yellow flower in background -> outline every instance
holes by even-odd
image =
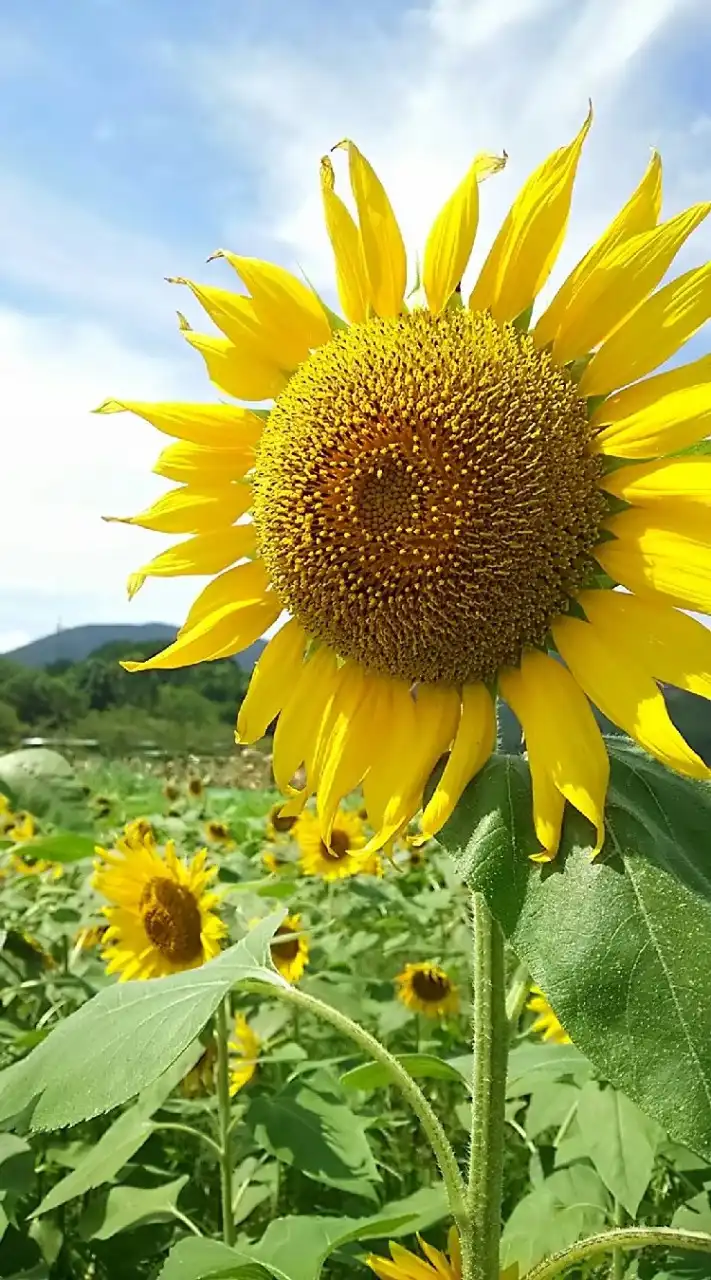
[[[235,848],[235,841],[231,838],[229,826],[222,821],[213,819],[209,821],[205,824],[205,832],[209,841],[216,844],[220,844],[225,848]]]
[[[214,1091],[217,1053],[214,1038],[208,1042],[202,1055],[180,1083],[180,1091],[183,1096],[191,1099],[207,1095]]]
[[[394,1241],[389,1241],[390,1259],[371,1254],[366,1260],[367,1265],[383,1280],[462,1280],[462,1266],[460,1244],[456,1228],[451,1226],[448,1233],[448,1250],[446,1254],[430,1245],[418,1236],[420,1247],[427,1261],[419,1257]]]
[[[339,811],[331,831],[329,846],[323,841],[319,819],[309,812],[303,812],[294,829],[294,835],[300,850],[300,866],[303,874],[319,876],[327,881],[344,878],[359,874],[381,874],[380,860],[377,856],[364,852],[366,842],[362,820],[353,812]]]
[[[166,800],[171,803],[178,799],[180,795],[180,787],[173,781],[167,781],[163,788],[163,793]]]
[[[6,837],[18,843],[20,843],[31,840],[36,834],[36,825],[33,816],[29,813],[25,811],[18,811],[13,814],[7,814],[12,820],[6,830]]]
[[[272,851],[268,850],[262,853],[262,862],[265,867],[270,873],[275,874],[288,870],[291,865],[291,861]]]
[[[287,916],[278,928],[270,945],[271,959],[278,971],[287,982],[294,984],[299,981],[309,961],[309,945],[306,935],[299,931],[301,917],[298,913]]]
[[[178,859],[173,841],[168,841],[162,853],[148,835],[141,845],[134,839],[119,839],[115,850],[98,849],[93,885],[112,905],[102,909],[109,925],[103,937],[103,953],[107,974],[118,973],[120,980],[153,978],[197,967],[216,956],[226,935],[225,926],[215,911],[219,896],[209,889],[218,869],[206,865],[207,852],[203,849],[188,862]]]
[[[298,815],[281,814],[282,802],[279,802],[271,807],[267,819],[265,831],[267,840],[273,841],[279,837],[288,835],[292,830],[298,819]]]
[[[531,989],[531,995],[526,1005],[527,1009],[537,1015],[530,1028],[532,1032],[539,1034],[542,1040],[562,1044],[572,1043],[570,1038],[557,1017],[540,987],[534,985]]]
[[[204,784],[202,778],[196,775],[189,777],[187,784],[187,790],[189,795],[194,798],[197,799],[201,798],[204,792]]]
[[[156,841],[155,831],[149,820],[144,817],[128,821],[125,825],[122,840],[125,845],[139,849],[147,845],[155,845]]]
[[[88,925],[79,930],[75,936],[75,946],[77,950],[81,951],[94,949],[103,943],[108,927],[106,923],[103,924],[98,924]]]
[[[376,852],[404,830],[422,806],[425,783],[441,755],[449,759],[421,818],[422,835],[435,835],[495,745],[494,685],[522,723],[532,775],[535,825],[542,861],[556,854],[566,800],[590,820],[595,853],[602,847],[609,762],[590,702],[665,765],[695,779],[711,773],[670,721],[659,681],[711,698],[711,634],[684,609],[711,613],[711,457],[675,456],[707,435],[711,395],[711,356],[653,376],[711,316],[711,263],[663,283],[677,253],[711,208],[703,202],[660,223],[661,163],[656,152],[631,198],[533,321],[530,317],[564,241],[578,161],[592,120],[590,113],[575,138],[552,153],[523,184],[471,289],[460,290],[477,231],[480,181],[504,162],[479,155],[439,212],[424,246],[421,287],[407,295],[408,264],[400,229],[380,179],[352,141],[343,142],[356,217],[337,195],[332,160],[322,160],[321,189],[344,323],[329,312],[309,287],[281,267],[219,250],[248,293],[183,280],[220,333],[196,333],[183,321],[183,338],[202,355],[217,391],[243,401],[275,402],[262,416],[244,405],[107,401],[102,411],[131,410],[175,440],[160,455],[155,472],[178,485],[126,523],[186,537],[145,565],[129,580],[131,594],[150,576],[209,575],[173,645],[129,670],[173,668],[236,654],[288,615],[261,655],[238,716],[238,741],[254,743],[276,717],[273,772],[294,811],[315,794],[322,841],[329,848],[339,802],[361,783]]]
[[[395,979],[398,997],[405,1006],[411,1010],[433,1018],[438,1018],[457,1011],[459,1007],[459,998],[457,989],[446,971],[435,963],[408,963]]]
[[[249,1025],[244,1015],[239,1013],[236,1017],[232,1035],[229,1042],[230,1058],[230,1095],[233,1096],[243,1088],[253,1077],[256,1071],[260,1048],[260,1039]]]

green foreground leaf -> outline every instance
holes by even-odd
[[[158,1079],[194,1041],[223,998],[234,986],[249,980],[276,986],[287,985],[269,961],[269,942],[285,913],[281,910],[259,922],[247,937],[204,966],[166,978],[122,983],[106,989],[53,1029],[49,1036],[26,1057],[0,1074],[0,1124],[32,1108],[31,1123],[32,1130],[55,1129],[81,1122],[123,1104]]]
[[[711,1159],[711,877],[711,788],[678,778],[626,744],[608,742],[612,767],[603,855],[591,859],[591,828],[577,812],[568,808],[560,851],[555,863],[541,867],[528,860],[537,847],[532,826],[530,777],[524,759],[496,755],[467,791],[441,837],[468,883],[483,893],[517,955],[525,962],[578,1047],[604,1075],[681,1142]]]
[[[70,863],[95,856],[96,841],[93,837],[67,832],[57,832],[48,836],[39,836],[12,846],[10,851],[34,858],[61,863]]]
[[[468,1079],[457,1068],[446,1061],[433,1055],[421,1053],[396,1054],[397,1062],[414,1078],[448,1079],[468,1086]],[[340,1077],[340,1084],[349,1090],[371,1090],[392,1084],[392,1078],[384,1065],[376,1062],[368,1062],[353,1068]]]

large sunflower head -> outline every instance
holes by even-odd
[[[286,981],[293,984],[299,981],[309,961],[309,945],[307,937],[300,929],[300,914],[287,915],[277,930],[270,945],[271,959],[277,969]]]
[[[571,1043],[570,1037],[565,1030],[540,987],[534,985],[531,989],[531,993],[526,1005],[527,1010],[535,1014],[536,1016],[530,1027],[531,1031],[539,1034],[542,1040],[562,1044]]]
[[[294,830],[294,835],[300,850],[300,865],[304,874],[318,876],[327,881],[345,878],[359,874],[380,874],[379,856],[364,852],[366,840],[362,821],[355,812],[339,811],[335,818],[328,844],[324,841],[318,817],[306,811],[299,818]]]
[[[210,889],[217,868],[206,865],[207,852],[203,849],[187,862],[177,856],[173,840],[161,851],[149,836],[141,845],[134,836],[119,839],[115,850],[99,848],[93,881],[94,886],[111,904],[103,909],[109,924],[101,940],[108,973],[118,973],[120,980],[153,978],[197,967],[218,955],[226,929],[216,910],[219,896]]]
[[[401,973],[395,979],[398,997],[405,1006],[411,1010],[432,1018],[439,1018],[451,1013],[456,1013],[459,1007],[459,997],[457,989],[447,972],[437,964],[426,962],[422,963],[407,963]]]
[[[566,800],[591,821],[595,852],[602,846],[609,764],[592,703],[650,753],[684,775],[707,778],[710,771],[674,728],[659,681],[711,697],[711,634],[684,610],[711,612],[711,458],[678,456],[706,434],[711,403],[711,357],[651,377],[711,316],[711,265],[695,268],[659,287],[680,247],[711,207],[701,203],[660,223],[661,165],[656,153],[626,204],[543,309],[534,312],[564,239],[577,167],[592,115],[575,138],[538,165],[516,198],[471,288],[463,283],[477,228],[480,181],[502,162],[480,155],[438,213],[423,249],[421,284],[408,295],[408,262],[398,223],[380,179],[352,141],[339,144],[353,196],[352,213],[337,193],[333,160],[322,161],[321,188],[343,320],[285,269],[220,250],[247,292],[185,281],[219,332],[202,335],[183,325],[184,338],[203,356],[214,385],[235,400],[272,402],[260,413],[238,404],[107,402],[103,410],[130,409],[173,438],[154,470],[178,485],[128,523],[187,537],[132,575],[131,593],[151,575],[216,575],[198,596],[174,644],[136,668],[169,668],[235,654],[285,618],[260,658],[237,720],[240,742],[255,742],[275,719],[274,770],[277,785],[297,807],[315,793],[322,842],[329,850],[339,803],[361,784],[376,852],[404,830],[422,805],[425,783],[440,756],[449,758],[421,819],[423,837],[437,833],[496,740],[493,692],[506,698],[523,727],[532,775],[535,825],[543,860],[556,853]]]

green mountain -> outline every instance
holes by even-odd
[[[108,644],[125,643],[127,655],[137,644],[142,646],[154,640],[156,649],[175,638],[177,627],[155,621],[143,624],[93,624],[68,628],[40,638],[10,652],[0,655],[4,658],[21,665],[36,668],[46,668],[58,662],[81,662]],[[251,671],[264,647],[264,642],[260,640],[238,655],[235,659],[243,670]]]

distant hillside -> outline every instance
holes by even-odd
[[[58,662],[80,662],[96,651],[116,642],[125,643],[128,651],[133,645],[155,641],[157,648],[175,638],[177,627],[157,622],[141,624],[95,624],[73,627],[41,638],[1,656],[28,667],[43,668]],[[245,671],[252,669],[264,646],[264,641],[260,640],[238,655],[236,660]]]

